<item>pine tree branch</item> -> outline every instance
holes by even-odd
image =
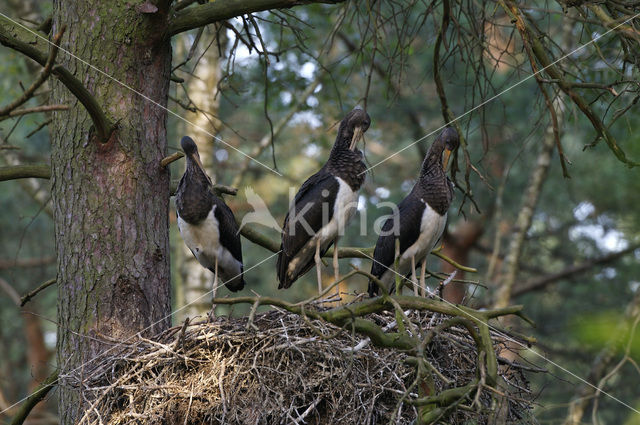
[[[55,35],[52,41],[53,43],[46,63],[42,71],[38,77],[24,92],[21,96],[8,105],[0,109],[0,117],[8,114],[32,98],[36,91],[48,78],[53,68],[58,51],[60,40],[66,29],[66,26],[63,26],[59,33]]]
[[[36,295],[43,290],[51,286],[57,282],[57,278],[54,278],[47,281],[42,284],[37,288],[29,292],[25,295],[20,298],[20,307],[22,307],[28,302]]]
[[[10,425],[22,425],[31,411],[39,402],[43,400],[51,389],[57,384],[59,371],[55,371],[39,385],[35,392],[24,401],[20,408],[10,423]]]
[[[261,138],[258,144],[246,158],[244,158],[242,163],[232,182],[231,186],[235,187],[239,186],[243,178],[251,163],[251,158],[257,158],[267,147],[271,145],[273,139],[277,137],[294,115],[299,111],[301,106],[314,91],[320,84],[322,74],[318,73],[315,80],[298,96],[294,96],[296,102],[289,110],[273,127],[273,132],[265,135]]]
[[[274,9],[291,8],[295,6],[318,3],[337,4],[345,0],[219,0],[217,1],[203,4],[197,6],[187,7],[176,12],[170,22],[168,28],[168,36],[170,37],[186,31],[213,23],[222,21],[247,14]]]
[[[114,126],[107,117],[96,99],[80,81],[70,72],[65,68],[56,64],[51,72],[84,106],[89,114],[95,127],[97,136],[100,141],[106,141],[110,136]],[[21,53],[37,62],[42,66],[46,66],[49,57],[48,50],[48,44],[42,43],[34,34],[15,24],[10,20],[0,15],[0,44],[10,48]]]
[[[33,267],[44,266],[52,264],[56,261],[55,257],[44,257],[42,258],[30,258],[26,259],[6,260],[0,260],[0,270],[15,268],[29,268]]]
[[[554,59],[550,58],[542,42],[542,38],[531,28],[523,16],[519,7],[511,0],[504,1],[500,0],[500,5],[515,23],[516,27],[520,33],[523,41],[530,45],[531,49],[537,60],[551,79],[558,81],[558,85],[561,90],[570,97],[573,102],[589,120],[599,136],[603,138],[610,149],[619,160],[630,167],[634,167],[640,165],[640,163],[629,159],[624,152],[619,146],[615,138],[583,97],[572,88],[571,82],[565,79],[565,73],[556,66]]]
[[[640,248],[640,244],[635,244],[626,249],[575,265],[569,266],[558,272],[535,278],[525,282],[520,285],[516,286],[512,292],[512,297],[516,297],[530,292],[543,289],[555,282],[565,279],[570,278],[583,273],[595,267],[610,263]]]
[[[50,165],[46,164],[31,164],[27,165],[22,165],[6,166],[0,167],[0,181],[12,180],[26,178],[36,178],[49,179],[51,175]]]
[[[64,111],[70,109],[68,105],[60,104],[54,104],[50,105],[44,105],[28,108],[12,110],[6,114],[0,117],[0,122],[9,118],[35,113],[47,112],[58,111]]]

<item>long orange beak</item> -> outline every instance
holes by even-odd
[[[444,155],[443,168],[446,172],[450,156],[452,152],[451,150],[447,149],[445,149]]]
[[[350,145],[349,149],[353,151],[356,147],[359,140],[362,138],[363,134],[362,127],[357,125],[354,129],[354,133]]]

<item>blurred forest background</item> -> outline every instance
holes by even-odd
[[[566,371],[582,377],[635,409],[640,409],[640,340],[636,326],[640,315],[640,174],[596,134],[593,123],[561,87],[558,78],[570,79],[592,112],[599,117],[628,159],[640,159],[638,100],[638,32],[631,21],[595,42],[591,41],[631,15],[632,7],[620,1],[601,6],[530,0],[523,9],[553,60],[569,56],[557,64],[560,78],[541,73],[540,79],[532,78],[531,51],[524,45],[515,21],[498,2],[454,2],[448,15],[449,1],[369,2],[311,6],[253,14],[251,19],[235,19],[175,36],[170,109],[182,119],[170,114],[168,124],[170,150],[177,151],[183,134],[196,138],[205,164],[215,182],[239,188],[238,195],[224,198],[239,219],[251,211],[255,194],[263,200],[280,225],[288,208],[289,194],[325,162],[335,137],[337,121],[357,103],[366,108],[372,120],[363,152],[372,169],[360,194],[358,212],[340,246],[372,247],[375,243],[374,220],[390,212],[380,202],[398,202],[410,191],[427,148],[447,120],[463,115],[456,123],[464,139],[454,165],[456,189],[442,252],[461,263],[478,269],[478,273],[457,273],[458,282],[445,289],[447,299],[476,307],[520,303],[538,327],[516,329],[537,339],[532,351],[522,353],[534,369],[547,369],[529,374],[536,399],[535,414],[541,424],[563,423],[575,409],[583,408],[579,423],[639,424],[640,414],[587,386]],[[56,289],[46,289],[20,308],[20,297],[56,276],[54,238],[48,179],[21,179],[0,184],[0,411],[26,395],[55,368]],[[171,207],[172,278],[174,323],[209,310],[212,275],[194,262],[179,236]],[[48,114],[42,113],[0,118],[0,166],[49,162]],[[0,48],[0,106],[21,95],[41,68],[11,49]],[[245,292],[301,300],[316,293],[315,274],[311,272],[287,291],[276,290],[275,257],[247,273]],[[10,0],[0,5],[0,11],[28,25],[44,21],[51,11],[47,2]],[[245,269],[272,254],[243,238]],[[55,402],[48,401],[29,423],[56,423]],[[365,278],[353,277],[340,290],[349,296],[366,291]],[[211,137],[189,121],[281,173],[282,178]],[[453,270],[433,255],[428,258],[428,270],[436,274]],[[185,165],[182,159],[171,165],[172,181],[180,178]],[[47,84],[27,106],[46,103]],[[343,274],[350,262],[369,269],[367,260],[341,259]],[[217,314],[246,314],[246,310],[217,309]],[[276,229],[257,227],[273,239],[279,238]],[[7,423],[12,411],[0,414],[0,423]],[[366,7],[379,8],[377,14],[362,13]],[[325,269],[327,283],[333,279],[331,267]],[[435,288],[440,280],[431,276],[427,282]],[[439,96],[436,69],[444,89]],[[449,28],[442,37],[443,21]]]

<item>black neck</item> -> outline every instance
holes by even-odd
[[[337,137],[334,143],[330,156],[338,155],[345,151],[349,151],[350,145],[352,141],[355,129],[355,127],[347,124],[344,119],[340,124]]]
[[[430,176],[435,177],[445,176],[445,171],[443,170],[442,155],[445,147],[445,143],[443,139],[439,137],[433,142],[423,162],[423,163],[420,175],[420,179],[426,178]]]

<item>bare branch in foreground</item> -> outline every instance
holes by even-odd
[[[22,95],[11,103],[3,108],[0,109],[0,117],[7,115],[21,105],[28,101],[34,95],[36,90],[47,80],[53,68],[57,54],[60,40],[66,29],[66,26],[63,26],[59,33],[55,35],[52,41],[53,43],[49,56],[42,71],[36,80],[32,83],[30,87],[26,89]]]
[[[31,411],[39,402],[43,400],[51,389],[57,384],[58,378],[58,371],[55,371],[44,381],[39,385],[35,392],[32,393],[24,402],[10,423],[10,425],[22,425]]]
[[[626,249],[578,264],[569,266],[558,272],[540,276],[524,282],[513,289],[512,296],[516,297],[534,291],[543,289],[555,282],[573,277],[583,273],[595,267],[613,262],[622,257],[635,251],[640,248],[640,244],[635,244]]]
[[[96,129],[96,133],[99,141],[106,141],[110,135],[113,129],[113,125],[107,117],[96,99],[78,79],[67,69],[59,65],[53,67],[52,74],[58,78],[83,105],[89,114]],[[48,53],[48,44],[46,44],[47,50],[37,40],[33,42],[34,37],[33,33],[17,25],[9,19],[0,16],[0,44],[8,47],[23,54],[45,67],[49,57]]]
[[[6,119],[19,116],[35,113],[45,112],[60,111],[64,111],[70,109],[69,105],[59,104],[55,104],[51,105],[43,105],[35,107],[13,110],[9,112],[4,116],[0,117],[0,121],[6,120]]]
[[[57,278],[54,278],[47,281],[42,284],[37,288],[29,292],[25,295],[20,298],[20,307],[22,307],[28,302],[36,295],[43,290],[51,286],[57,282]]]

